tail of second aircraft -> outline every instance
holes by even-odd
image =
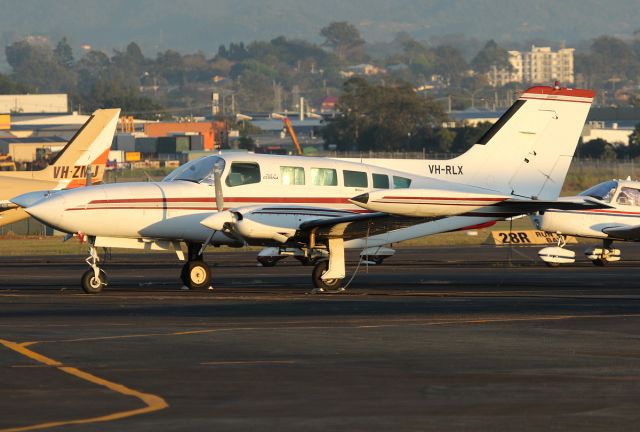
[[[119,117],[120,109],[101,109],[94,112],[88,120],[77,132],[58,154],[48,167],[42,170],[25,172],[18,171],[3,173],[3,176],[53,182],[57,183],[56,189],[71,188],[86,185],[87,169],[91,165],[91,175],[92,183],[101,182],[105,169],[108,156]]]

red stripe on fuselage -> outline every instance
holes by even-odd
[[[335,204],[351,204],[347,198],[327,198],[317,197],[317,198],[303,197],[225,197],[225,202],[250,203],[256,203],[260,204],[267,203],[302,203],[307,204],[312,203]],[[215,202],[215,197],[206,198],[198,197],[191,197],[189,198],[141,198],[119,199],[93,200],[88,204],[115,204],[152,203],[183,203],[206,202]]]

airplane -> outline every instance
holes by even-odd
[[[598,239],[602,239],[602,247],[591,247],[585,250],[585,254],[594,265],[603,266],[611,262],[621,261],[621,251],[612,247],[614,241],[640,241],[640,182],[629,179],[623,180],[611,180],[596,185],[580,193],[579,197],[589,197],[605,204],[606,208],[597,209],[564,211],[548,210],[531,217],[534,223],[540,230],[561,234],[558,246],[541,249],[538,254],[541,259],[548,265],[553,267],[575,262],[575,252],[564,248],[565,244],[563,236],[571,236]],[[576,197],[567,197],[560,200],[570,200]]]
[[[92,183],[98,183],[102,181],[103,176],[119,115],[121,109],[102,109],[94,112],[87,121],[58,153],[49,166],[41,170],[33,171],[6,171],[0,172],[0,227],[30,217],[23,209],[13,203],[9,199],[17,195],[35,191],[48,190],[69,189],[86,185],[89,170]]]
[[[11,199],[38,220],[67,233],[83,232],[88,236],[89,256],[86,260],[90,267],[81,277],[81,286],[86,293],[99,293],[107,283],[106,273],[99,265],[98,247],[114,247],[150,250],[173,250],[183,262],[181,280],[188,289],[210,288],[211,273],[202,256],[207,246],[231,246],[256,245],[303,250],[308,259],[321,258],[313,267],[312,282],[318,291],[339,290],[345,275],[345,249],[366,249],[415,238],[489,223],[516,215],[548,208],[551,203],[559,208],[589,208],[593,202],[555,204],[595,93],[589,90],[537,86],[526,90],[492,127],[464,154],[449,160],[371,160],[366,163],[316,157],[262,155],[247,153],[220,153],[192,161],[176,169],[160,182],[111,184],[66,191],[29,193]],[[427,201],[418,200],[412,205],[430,209],[414,216],[396,216],[363,208],[366,194],[388,193],[401,200],[417,188]]]

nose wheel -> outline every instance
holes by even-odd
[[[89,238],[89,257],[85,260],[90,267],[83,275],[81,279],[81,286],[84,292],[88,294],[99,294],[107,284],[107,277],[105,272],[98,266],[99,256],[95,247],[95,237]]]
[[[81,285],[84,292],[88,294],[96,294],[100,293],[107,284],[107,278],[106,274],[103,269],[98,269],[98,273],[96,277],[94,269],[88,269],[83,275],[81,279]]]

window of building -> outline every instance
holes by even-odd
[[[343,170],[344,186],[347,187],[364,187],[364,188],[368,187],[368,181],[366,172]]]
[[[335,169],[321,168],[311,168],[311,179],[312,185],[317,186],[337,186],[337,173]]]
[[[372,173],[373,184],[373,188],[382,189],[389,189],[389,178],[387,175],[379,174],[374,173],[373,175]]]
[[[259,183],[261,180],[260,168],[257,163],[245,162],[233,162],[229,173],[225,181],[227,185],[231,187],[249,184]]]
[[[281,183],[284,185],[305,185],[305,173],[304,168],[300,167],[286,166],[280,166],[280,173]]]
[[[395,190],[396,189],[409,188],[412,180],[407,178],[397,176],[393,176],[393,181]]]

